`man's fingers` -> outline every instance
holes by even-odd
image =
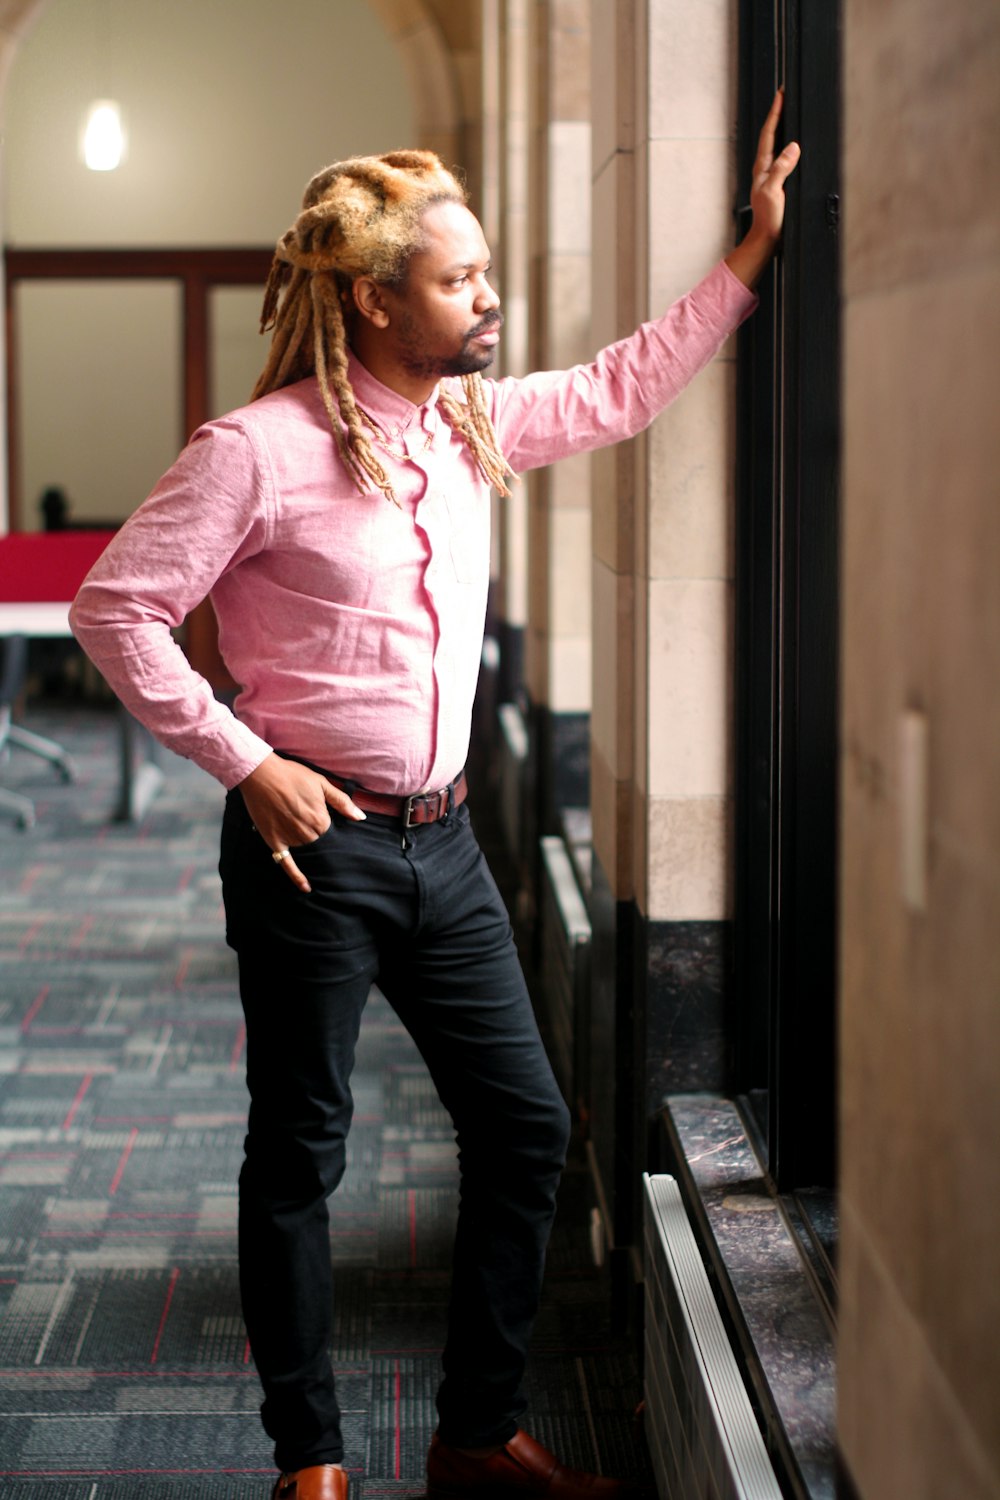
[[[800,146],[796,141],[787,145],[773,163],[770,169],[770,176],[782,183],[790,175],[797,165],[801,154]]]
[[[342,814],[356,821],[361,821],[365,819],[366,815],[350,798],[347,793],[324,778],[321,778],[323,794],[327,804]]]
[[[799,144],[794,142],[786,146],[780,155],[769,165],[760,169],[754,178],[754,189],[759,191],[769,185],[781,187],[797,165],[801,155]]]
[[[310,893],[311,887],[307,879],[299,869],[291,855],[287,852],[280,862],[280,867],[282,871],[298,889],[305,893]]]
[[[783,88],[779,88],[770,107],[759,136],[757,158],[761,162],[765,157],[769,159],[773,154],[775,136],[782,111],[784,99],[784,93]]]

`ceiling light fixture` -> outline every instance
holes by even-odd
[[[119,167],[125,152],[125,135],[119,106],[114,100],[100,99],[93,102],[88,111],[83,134],[83,158],[87,167],[95,171],[110,171]]]

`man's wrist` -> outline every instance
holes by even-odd
[[[753,289],[775,254],[780,238],[752,228],[744,238],[725,258],[726,265],[748,288]]]

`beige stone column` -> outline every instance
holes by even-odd
[[[493,41],[497,63],[497,96],[498,214],[494,252],[496,283],[501,295],[504,318],[498,373],[518,376],[528,369],[528,294],[529,272],[528,216],[528,134],[530,17],[529,0],[495,0],[496,31]],[[522,684],[524,641],[528,615],[528,503],[526,485],[514,485],[511,496],[495,508],[497,599],[501,637],[501,678],[507,696],[513,696]],[[485,37],[484,58],[491,41]]]
[[[590,302],[590,13],[588,0],[536,0],[532,7],[531,230],[530,364],[535,368],[563,368],[591,357]],[[586,716],[590,706],[590,523],[589,458],[580,456],[535,472],[526,480],[529,499],[529,615],[526,648],[526,679],[540,739],[539,785],[544,822],[561,806],[587,798]]]
[[[635,897],[643,914],[655,920],[723,920],[730,916],[734,351],[729,347],[636,443],[601,456],[594,464],[594,707],[592,725],[595,845],[618,900]],[[595,114],[595,331],[601,344],[659,313],[694,284],[732,244],[733,144],[735,125],[735,12],[729,3],[704,5],[695,14],[659,0],[645,4],[595,5],[595,57],[616,59],[615,84]]]
[[[591,794],[594,840],[592,915],[595,934],[592,999],[595,1048],[614,1049],[615,1092],[595,1081],[592,1153],[605,1195],[609,1233],[617,1244],[636,1242],[638,1187],[645,1160],[648,1120],[669,1088],[713,1087],[721,1083],[724,955],[731,916],[734,350],[728,347],[639,439],[596,457],[593,464],[593,707],[591,719]],[[737,7],[728,0],[708,0],[695,9],[657,0],[594,0],[594,334],[601,345],[660,314],[705,275],[732,243]],[[677,1037],[676,1016],[695,1003],[710,1039],[686,1050]]]
[[[592,613],[593,647],[591,738],[591,802],[594,848],[613,901],[627,901],[633,894],[632,816],[635,780],[635,681],[636,541],[635,444],[629,442],[600,452],[592,457]],[[636,70],[634,0],[596,0],[592,8],[593,87],[593,199],[592,330],[595,346],[602,347],[631,332],[639,321],[637,275],[639,236],[635,207]]]
[[[731,917],[731,832],[733,631],[734,349],[732,342],[637,444],[636,531],[637,642],[635,888],[639,908],[653,921],[721,921]],[[637,81],[640,118],[637,133],[637,207],[640,230],[641,316],[656,315],[699,280],[733,243],[736,14],[728,0],[688,8],[650,0],[640,9],[646,28],[646,53]]]

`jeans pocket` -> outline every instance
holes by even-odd
[[[330,825],[314,839],[302,845],[289,845],[290,852],[297,861],[303,856],[307,856],[313,852],[320,852],[331,842],[337,830],[338,815],[332,812]]]

